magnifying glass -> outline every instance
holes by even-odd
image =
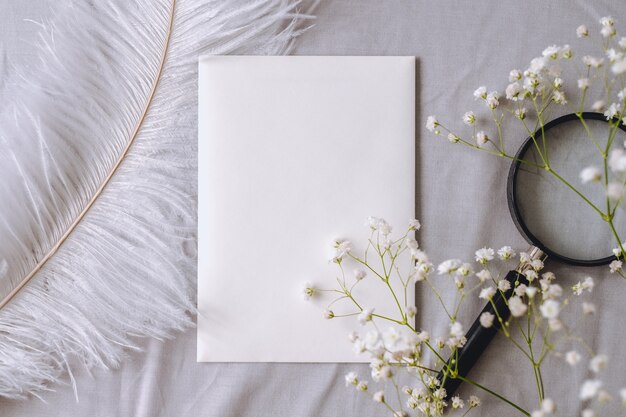
[[[588,166],[603,167],[600,149],[605,150],[611,127],[602,113],[581,113],[584,124],[576,114],[568,114],[550,122],[523,143],[511,165],[508,178],[507,191],[509,210],[518,230],[532,246],[528,252],[530,259],[521,262],[516,270],[509,271],[505,278],[511,283],[511,289],[503,293],[499,291],[482,311],[500,316],[504,322],[511,316],[506,301],[512,295],[516,282],[528,285],[524,272],[532,268],[532,260],[544,260],[549,257],[570,265],[581,266],[597,266],[607,264],[616,259],[611,249],[618,245],[609,226],[589,203],[606,211],[606,191],[602,185],[593,183],[582,185],[579,175],[581,170]],[[465,377],[496,334],[501,325],[496,319],[490,328],[482,327],[478,317],[466,334],[467,343],[457,351],[456,364],[459,376]],[[617,209],[613,222],[618,233],[626,231],[626,213]],[[626,138],[626,127],[621,123],[612,142],[612,148],[622,147]],[[452,397],[462,380],[448,378],[443,385],[448,397]],[[545,154],[551,168],[564,180],[583,193],[588,203],[563,181],[545,169]],[[443,371],[438,378],[443,381]],[[589,137],[595,138],[597,146]],[[538,153],[537,146],[543,151]]]

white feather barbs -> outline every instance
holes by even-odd
[[[120,363],[123,348],[136,348],[135,337],[163,338],[194,324],[190,314],[195,310],[197,56],[202,53],[287,54],[303,18],[310,17],[296,13],[292,0],[224,0],[207,1],[185,0],[116,0],[104,2],[72,1],[62,8],[41,37],[41,61],[36,69],[17,74],[6,95],[16,98],[0,112],[0,258],[7,261],[4,277],[0,277],[0,299],[11,300],[0,311],[0,396],[18,399],[48,388],[50,382],[58,381],[77,362],[86,366],[115,367]]]

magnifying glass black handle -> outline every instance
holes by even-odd
[[[458,364],[456,369],[459,376],[466,377],[483,352],[487,347],[503,324],[498,319],[499,316],[504,323],[510,316],[510,312],[506,301],[512,295],[516,281],[527,284],[525,276],[516,270],[508,271],[505,279],[511,283],[511,289],[505,292],[497,291],[493,298],[484,308],[480,314],[488,312],[495,316],[492,327],[487,328],[482,326],[480,322],[480,315],[474,322],[465,336],[467,340],[464,346],[458,350],[458,357],[448,359],[448,366],[453,369],[455,359]],[[453,379],[448,377],[443,385],[449,398],[453,395],[461,383],[461,379]],[[443,370],[438,377],[440,381],[444,380]]]

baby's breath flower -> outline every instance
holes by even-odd
[[[373,308],[371,309],[364,309],[357,315],[357,319],[360,325],[365,325],[367,322],[372,321],[372,318],[374,310]]]
[[[379,217],[378,222],[378,229],[381,235],[386,236],[387,236],[391,233],[392,229],[391,225],[384,219]]]
[[[410,396],[407,400],[406,404],[408,408],[412,409],[416,409],[417,408],[419,404],[417,400],[415,398],[411,397]]]
[[[329,309],[325,309],[323,313],[323,317],[326,319],[331,319],[335,317],[335,316],[333,311]]]
[[[541,313],[544,318],[549,319],[554,319],[558,317],[560,310],[560,303],[555,300],[550,299],[545,301],[544,301],[540,308]]]
[[[425,280],[433,269],[434,268],[433,264],[425,262],[420,262],[418,257],[418,262],[416,266],[416,272],[414,275],[414,280],[417,282]]]
[[[546,59],[543,57],[536,57],[531,60],[530,65],[527,71],[528,71],[529,75],[533,75],[537,76],[540,72],[544,70],[546,65]]]
[[[609,62],[613,63],[618,60],[623,58],[623,53],[617,51],[613,48],[611,48],[606,51],[606,55],[609,61]]]
[[[621,58],[621,59],[616,60],[616,61],[611,67],[612,72],[617,75],[625,74],[626,70],[626,58],[622,57]]]
[[[608,357],[605,355],[601,354],[593,357],[591,361],[590,360],[589,369],[591,370],[595,373],[597,373],[606,368],[608,364]]]
[[[581,400],[585,401],[594,398],[597,394],[602,385],[602,381],[598,380],[587,380],[583,382],[581,387],[579,396]]]
[[[432,116],[428,116],[426,124],[427,131],[428,130],[432,132],[438,133],[436,130],[439,125],[439,123],[436,118],[437,117],[430,115]]]
[[[494,314],[487,312],[483,312],[485,313],[482,313],[479,319],[481,326],[488,328],[492,327],[495,316]]]
[[[583,62],[586,66],[594,68],[598,68],[602,66],[604,62],[604,58],[597,58],[589,55],[585,55],[582,59]]]
[[[514,69],[510,71],[509,76],[509,82],[513,82],[521,80],[522,76],[522,74],[520,70]]]
[[[568,45],[564,45],[561,49],[561,57],[565,59],[569,59],[572,58],[573,54],[571,47]]]
[[[472,266],[468,263],[464,263],[457,269],[456,274],[457,274],[463,277],[466,277],[474,273]]]
[[[470,408],[474,408],[478,407],[482,404],[480,398],[474,395],[470,395],[468,403]]]
[[[446,345],[444,338],[438,337],[435,341],[436,344],[439,349],[443,349]]]
[[[505,90],[505,94],[507,99],[512,101],[516,101],[520,99],[523,99],[523,94],[520,98],[520,95],[523,91],[522,85],[518,82],[517,81],[508,85]]]
[[[519,120],[523,120],[525,119],[527,114],[527,109],[524,107],[522,107],[515,110],[515,115]]]
[[[599,182],[602,178],[602,173],[600,169],[594,166],[590,166],[583,169],[580,173],[580,179],[583,184],[590,182]]]
[[[602,17],[599,21],[602,26],[614,26],[615,21],[614,20],[611,16],[604,16],[606,17]]]
[[[302,291],[303,297],[306,301],[310,299],[315,295],[316,291],[315,287],[310,283],[306,282],[303,287]]]
[[[509,309],[513,317],[519,317],[525,314],[527,310],[527,306],[523,303],[522,299],[518,296],[514,296],[509,299],[508,305],[509,303]]]
[[[464,402],[458,395],[453,397],[452,398],[452,405],[453,409],[460,409],[464,407]]]
[[[365,270],[360,268],[358,268],[353,271],[354,276],[357,281],[360,281],[365,278],[367,274]]]
[[[584,90],[586,90],[589,86],[589,79],[587,78],[582,78],[578,80],[577,84],[579,89]]]
[[[609,266],[611,274],[612,273],[620,272],[622,269],[622,265],[623,265],[622,261],[617,260],[613,260]]]
[[[355,341],[359,340],[359,334],[353,331],[354,332],[349,333],[348,338],[348,340],[352,343],[357,342]]]
[[[498,290],[505,292],[511,289],[511,284],[508,280],[504,279],[501,279],[498,283]]]
[[[616,103],[612,103],[607,109],[604,113],[604,116],[609,120],[616,117],[619,113],[619,109],[617,104]]]
[[[560,49],[557,45],[553,45],[544,49],[542,53],[543,56],[551,59],[554,60],[558,59],[560,51]]]
[[[446,389],[444,388],[439,388],[433,392],[433,396],[438,399],[442,399],[446,398],[447,394]]]
[[[479,298],[483,299],[488,300],[492,299],[496,292],[495,288],[491,286],[484,288],[480,291]]]
[[[622,103],[625,101],[626,101],[626,88],[621,90],[620,90],[617,95],[619,99]]]
[[[553,400],[549,398],[546,398],[542,401],[541,406],[541,410],[545,413],[549,414],[553,414],[556,410],[556,405]]]
[[[475,124],[476,120],[476,117],[474,113],[475,112],[469,111],[463,115],[463,121],[466,125],[470,126]]]
[[[554,79],[553,84],[554,88],[558,90],[559,89],[563,86],[563,80],[560,78],[558,77]]]
[[[557,104],[567,104],[568,101],[567,100],[564,92],[560,91],[554,91],[552,98],[553,101]]]
[[[481,283],[483,283],[491,279],[492,279],[491,273],[486,269],[484,269],[475,274],[478,278]]]
[[[543,292],[543,299],[553,299],[561,297],[563,290],[561,286],[557,284],[553,284],[551,285],[548,284]],[[542,279],[541,281],[542,287],[547,281]]]
[[[495,91],[493,91],[488,94],[485,100],[488,107],[493,110],[497,108],[499,104],[499,94]]]
[[[347,254],[351,252],[352,248],[352,244],[350,241],[342,239],[335,239],[333,246],[335,249],[335,254],[331,261],[333,262],[340,263]]]
[[[574,366],[580,362],[581,358],[580,354],[577,352],[573,350],[569,351],[565,354],[565,360],[570,366]]]
[[[390,366],[385,366],[381,367],[380,371],[379,369],[379,374],[382,379],[386,380],[390,380],[394,375],[393,368]]]
[[[592,104],[591,109],[596,112],[600,112],[604,109],[605,105],[605,102],[602,100],[597,100]]]
[[[581,25],[576,29],[576,33],[578,38],[587,37],[589,34],[589,32],[586,26],[585,25]]]
[[[408,306],[406,309],[406,313],[409,318],[411,318],[415,317],[417,312],[417,308],[414,306]]]
[[[622,402],[622,406],[626,407],[626,388],[624,388],[620,390],[620,397]]]
[[[411,254],[419,264],[415,268],[421,267],[426,264],[431,266],[433,265],[428,263],[429,259],[426,253],[418,249],[419,250],[411,251]],[[430,272],[430,270],[429,270],[425,272]]]
[[[506,261],[515,256],[516,255],[512,248],[509,246],[502,246],[497,252],[498,255],[500,259]]]
[[[591,315],[595,314],[596,310],[596,306],[592,303],[587,302],[583,302],[582,305],[583,314],[587,315]]]
[[[485,86],[480,86],[474,91],[473,95],[475,99],[480,99],[478,98],[486,99],[487,95],[487,90]]]
[[[368,390],[368,382],[366,381],[361,381],[357,384],[356,388],[358,391],[365,392]]]
[[[415,219],[410,219],[409,222],[409,230],[420,230],[421,228],[421,224],[419,220]]]
[[[538,278],[538,275],[536,271],[534,270],[528,270],[524,272],[524,274],[527,280],[532,283],[534,280]]]
[[[373,394],[373,399],[375,402],[384,403],[385,401],[384,391],[378,391]]]
[[[515,294],[521,297],[525,296],[526,294],[526,290],[529,288],[524,284],[518,284],[514,291],[515,293]]]
[[[479,147],[484,145],[490,140],[484,131],[480,131],[476,133],[476,142]]]
[[[609,17],[604,17],[600,19],[600,22],[602,26],[601,33],[602,36],[606,38],[614,36],[616,34],[616,30],[614,26],[614,21],[612,17],[608,16]]]
[[[452,143],[457,143],[460,141],[460,137],[457,135],[453,133],[449,133],[447,136],[448,141]]]
[[[413,251],[418,249],[419,248],[419,244],[418,243],[414,238],[410,237],[409,237],[405,240],[405,244],[407,248]]]
[[[354,372],[350,372],[345,375],[345,380],[346,386],[351,385],[357,385],[359,381],[356,373]]]
[[[618,44],[621,48],[626,50],[626,37],[621,37],[619,41],[618,40]]]
[[[538,272],[544,268],[544,264],[542,260],[538,259],[533,259],[530,263],[534,271]]]
[[[525,293],[524,294],[530,299],[534,298],[538,290],[536,287],[531,286],[527,286],[525,289]]]
[[[456,271],[462,264],[461,260],[455,259],[450,259],[445,261],[438,265],[437,270],[439,275],[448,274],[450,274]]]
[[[450,324],[450,335],[454,337],[460,337],[464,335],[464,331],[462,325],[457,321],[456,321]]]

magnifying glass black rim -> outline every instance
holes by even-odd
[[[528,137],[515,155],[515,159],[512,163],[509,172],[507,186],[507,197],[510,213],[517,228],[525,239],[540,249],[550,257],[571,265],[582,266],[596,266],[605,265],[616,259],[614,255],[602,258],[589,260],[583,260],[570,258],[553,251],[544,245],[529,229],[524,221],[517,203],[522,199],[517,196],[515,185],[521,162],[519,161],[533,143],[532,137]],[[554,127],[564,123],[579,120],[579,115],[572,113],[557,118],[544,125],[543,131],[545,132]],[[607,119],[602,113],[592,112],[585,112],[581,114],[582,119],[603,121],[608,123]],[[626,133],[626,127],[621,122],[619,128]],[[541,128],[535,132],[535,137],[541,133]]]

